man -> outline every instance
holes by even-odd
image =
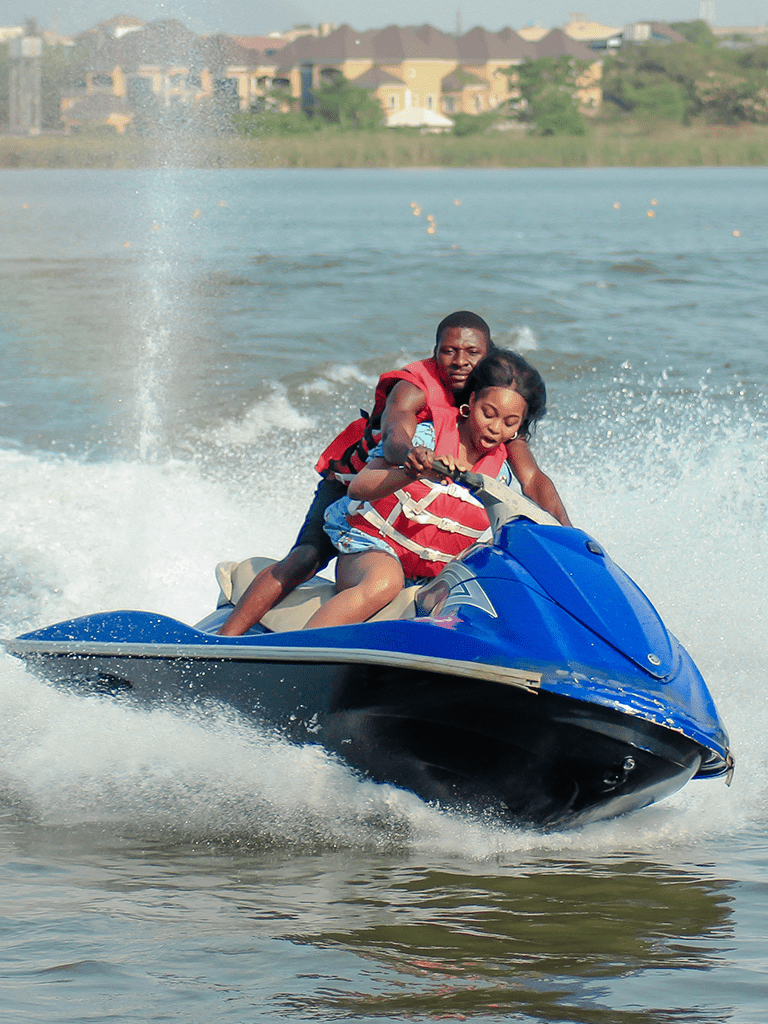
[[[462,391],[473,368],[493,347],[488,326],[483,319],[467,310],[448,315],[438,326],[433,357],[383,375],[377,385],[374,409],[370,417],[356,421],[342,432],[322,455],[316,467],[323,477],[293,548],[283,560],[270,566],[257,575],[219,631],[221,635],[242,635],[290,592],[326,566],[337,553],[323,529],[325,509],[344,495],[349,478],[363,464],[366,453],[376,439],[371,432],[381,426],[385,458],[391,463],[413,469],[419,465],[420,453],[411,445],[416,424],[431,417],[431,409],[437,405],[454,405],[455,396]],[[510,464],[525,494],[552,514],[565,525],[571,525],[552,482],[537,466],[524,439],[510,442],[508,453]]]

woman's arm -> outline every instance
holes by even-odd
[[[513,472],[520,483],[523,494],[549,513],[564,526],[572,525],[564,506],[551,479],[539,468],[525,440],[519,439],[508,443],[507,448],[508,461]]]
[[[391,494],[412,481],[415,478],[399,466],[395,466],[380,457],[373,457],[351,481],[348,488],[348,496],[354,500],[373,501]]]
[[[434,473],[430,470],[436,453],[424,444],[411,449],[404,466],[394,466],[382,457],[371,457],[364,467],[351,481],[348,488],[348,496],[354,500],[374,501],[390,494],[424,476],[439,481],[448,480],[442,476]],[[445,457],[444,461],[452,468],[455,461],[450,457]]]

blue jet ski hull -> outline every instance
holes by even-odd
[[[663,625],[651,602],[590,537],[578,530],[539,525],[521,518],[500,528],[493,544],[474,546],[418,594],[416,618],[283,633],[256,632],[235,639],[216,635],[214,621],[198,628],[146,612],[111,612],[70,620],[4,643],[49,680],[149,703],[220,701],[302,743],[317,742],[369,777],[411,790],[427,801],[499,815],[513,822],[545,827],[579,824],[637,809],[673,793],[694,777],[730,776],[733,765],[728,738],[706,686],[689,655]]]

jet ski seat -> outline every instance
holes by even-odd
[[[297,588],[263,617],[260,623],[272,632],[285,632],[301,629],[315,612],[337,592],[332,581],[317,576]],[[277,560],[269,558],[253,557],[240,562],[226,561],[218,564],[215,571],[220,590],[217,608],[236,605],[256,575]],[[376,621],[414,618],[416,614],[415,600],[418,587],[412,586],[403,589],[388,605],[367,621]]]

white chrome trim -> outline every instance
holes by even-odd
[[[258,646],[215,644],[210,645],[105,643],[97,642],[14,640],[3,642],[9,653],[24,657],[56,655],[180,659],[203,661],[223,659],[234,660],[368,664],[418,669],[424,671],[478,679],[531,689],[538,689],[543,675],[539,672],[430,656],[416,656],[403,652],[364,649],[334,648]]]

